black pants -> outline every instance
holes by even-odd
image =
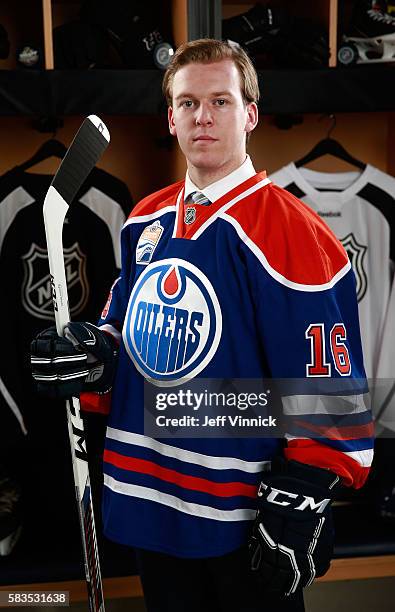
[[[137,549],[136,553],[144,594],[147,612],[304,612],[303,592],[301,591],[286,599],[271,598],[259,589],[249,571],[246,548],[242,548],[224,556],[205,559],[184,559],[160,553]]]

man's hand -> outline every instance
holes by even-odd
[[[32,374],[37,384],[37,392],[51,398],[69,398],[73,396],[78,397],[82,391],[92,391],[102,393],[108,392],[111,388],[117,364],[118,347],[114,338],[90,323],[70,322],[65,328],[65,337],[59,337],[55,327],[48,328],[37,335],[31,344],[31,356]]]
[[[250,560],[252,572],[266,590],[287,596],[294,592],[298,588],[310,585],[316,576],[322,576],[328,570],[333,551],[333,533],[331,502],[340,480],[333,472],[293,461],[278,458],[273,461],[272,470],[263,477],[258,493],[259,504],[249,543]]]

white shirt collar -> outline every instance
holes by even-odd
[[[202,193],[212,202],[216,201],[232,189],[256,174],[256,173],[249,155],[247,155],[245,160],[241,166],[226,176],[218,180],[202,189],[199,189],[190,179],[188,171],[186,172],[185,185],[184,200],[186,200],[191,193],[195,191],[198,191]]]

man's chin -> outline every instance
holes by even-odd
[[[192,155],[189,157],[187,157],[189,163],[200,170],[214,170],[219,168],[223,163],[223,159],[220,155],[207,152],[203,152],[201,153]]]

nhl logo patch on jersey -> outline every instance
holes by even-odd
[[[156,220],[155,222],[144,229],[138,241],[136,249],[136,263],[146,265],[151,261],[153,254],[162,235],[164,229],[161,225],[159,220]]]
[[[196,211],[195,207],[187,207],[185,211],[184,218],[185,225],[186,224],[192,224],[196,219]]]

